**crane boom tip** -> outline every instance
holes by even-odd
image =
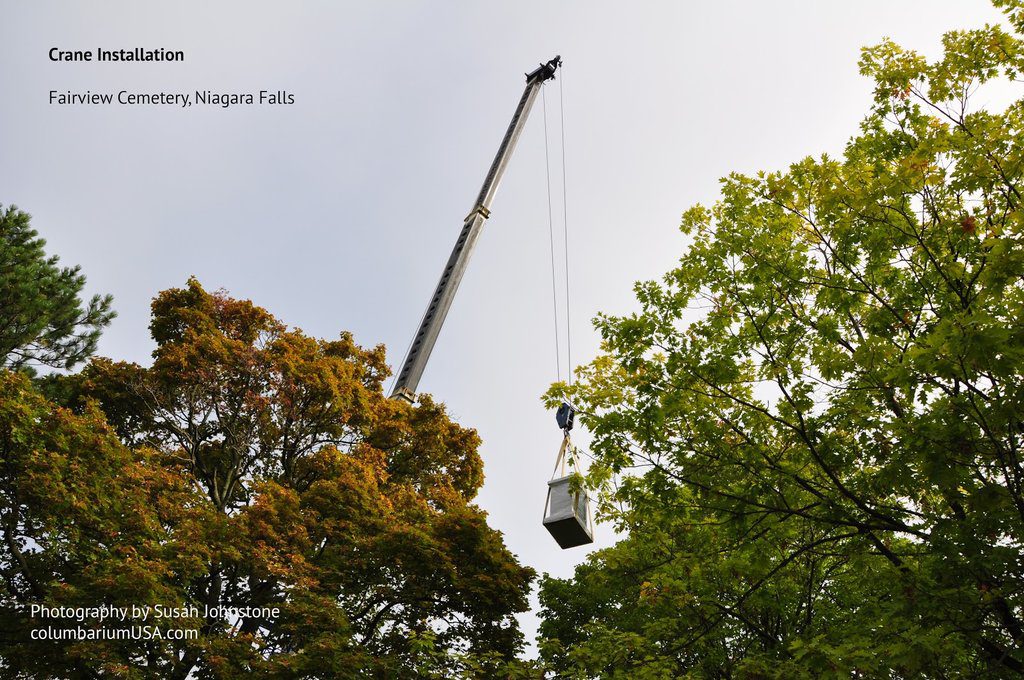
[[[556,69],[562,65],[561,55],[557,55],[546,63],[541,63],[538,68],[531,72],[526,74],[526,78],[528,82],[543,82],[554,78]]]

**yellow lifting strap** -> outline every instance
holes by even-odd
[[[566,432],[560,447],[553,472],[552,479],[568,476],[567,465],[570,472],[580,472],[575,454],[575,447],[572,446],[568,432]]]

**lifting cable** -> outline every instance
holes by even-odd
[[[550,162],[549,137],[545,87],[541,89],[544,126],[545,156],[551,273],[557,381],[562,381],[557,285],[557,271],[555,259],[555,244]],[[573,372],[571,348],[570,283],[569,265],[566,187],[565,148],[564,99],[561,79],[559,80],[560,129],[562,189],[562,238],[564,251],[565,283],[566,340],[568,365],[567,374],[570,388],[573,378]],[[564,65],[561,76],[564,80]]]
[[[564,66],[559,81],[560,115],[560,130],[562,173],[563,207],[563,233],[565,264],[565,297],[566,319],[566,334],[568,370],[568,386],[572,386],[574,368],[573,370],[571,347],[571,325],[569,287],[569,249],[567,215],[567,202],[565,148],[565,132],[563,87],[564,79]]]
[[[549,236],[551,269],[552,297],[553,307],[556,362],[556,380],[561,381],[560,349],[558,323],[555,257],[554,246],[554,235],[549,153],[547,113],[545,86],[541,88],[544,127],[545,159]]]

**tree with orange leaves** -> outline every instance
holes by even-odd
[[[151,367],[96,358],[79,375],[51,381],[50,387],[81,415],[59,410],[69,418],[92,418],[101,430],[104,415],[115,434],[108,468],[88,486],[91,504],[122,491],[109,480],[142,479],[128,512],[107,518],[126,544],[133,544],[132,529],[118,523],[147,520],[156,532],[146,589],[103,590],[105,602],[143,605],[186,614],[159,624],[193,632],[191,640],[131,640],[112,643],[31,645],[22,649],[46,649],[46,656],[18,654],[20,669],[34,677],[103,674],[125,677],[344,677],[459,674],[469,668],[491,672],[513,659],[523,640],[513,615],[525,610],[533,571],[520,565],[472,501],[484,479],[476,432],[450,421],[443,406],[424,396],[416,407],[384,397],[382,383],[388,374],[383,347],[363,349],[347,333],[334,340],[317,340],[288,327],[251,302],[208,291],[192,278],[184,288],[165,291],[154,300],[151,333],[157,345]],[[52,600],[75,570],[70,565],[66,574],[48,574],[40,590],[23,589],[20,604]],[[165,504],[151,477],[176,489],[173,508]],[[113,557],[105,572],[118,579],[122,565]],[[34,623],[16,612],[11,618],[24,630]],[[38,503],[45,507],[51,482],[44,482]]]

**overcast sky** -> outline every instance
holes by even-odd
[[[632,283],[664,274],[686,246],[677,226],[684,208],[715,201],[719,176],[781,168],[809,154],[839,154],[869,107],[871,84],[856,72],[860,48],[887,36],[934,57],[942,31],[1000,20],[999,13],[980,0],[820,2],[385,2],[69,2],[0,0],[0,203],[21,206],[64,263],[82,265],[90,292],[113,293],[118,317],[101,341],[100,354],[147,364],[153,346],[147,331],[150,298],[195,274],[205,286],[255,301],[288,323],[322,338],[350,329],[362,345],[387,344],[392,365],[401,359],[521,93],[526,71],[560,53],[566,66],[546,88],[556,218],[561,214],[558,102],[564,95],[573,363],[592,359],[599,343],[589,321],[597,312],[624,313],[634,309]],[[556,377],[542,110],[539,98],[419,388],[446,402],[460,423],[480,430],[487,480],[478,500],[522,562],[557,576],[569,576],[588,550],[561,551],[541,526],[544,494],[560,439],[553,413],[543,410],[538,397]],[[289,91],[295,105],[222,108],[52,106],[49,90],[102,92]],[[184,50],[185,63],[51,63],[48,49],[136,48]],[[609,529],[598,526],[597,548],[613,541]],[[537,619],[527,614],[523,626],[532,638]]]

